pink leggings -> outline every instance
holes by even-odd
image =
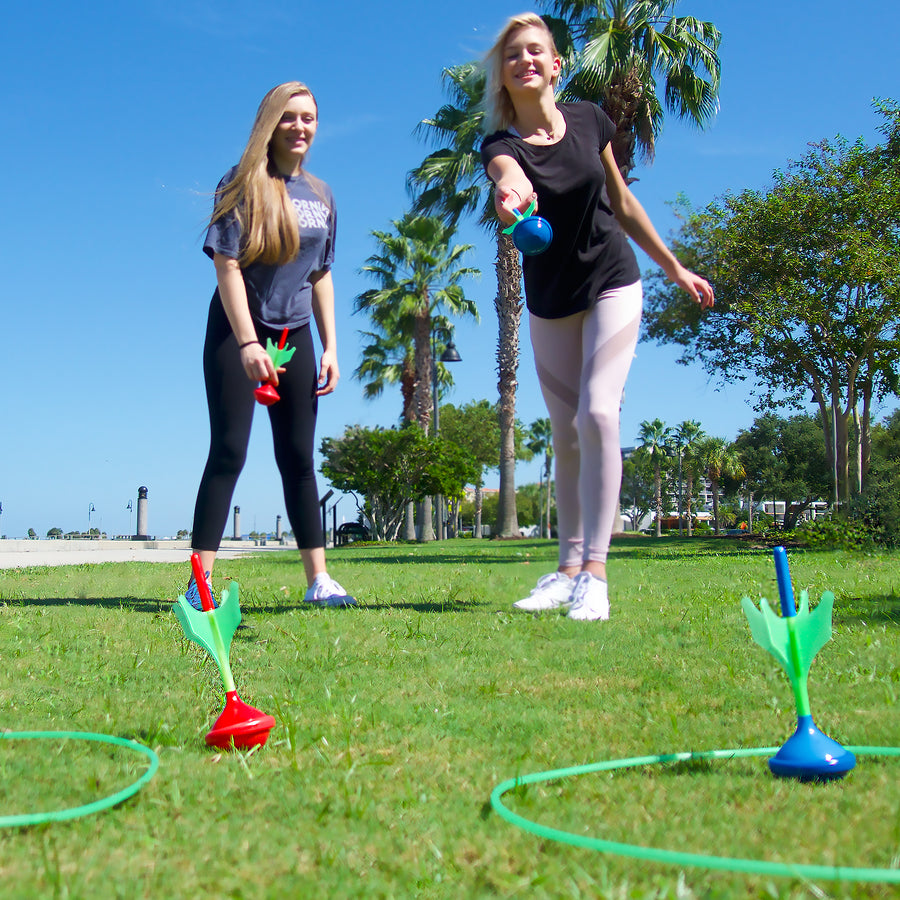
[[[544,319],[530,315],[530,331],[538,377],[552,426],[555,460],[560,566],[571,567],[588,561],[605,562],[618,509],[622,467],[619,433],[620,406],[626,380],[638,338],[642,307],[642,286],[641,282],[604,292],[587,311],[559,319]]]

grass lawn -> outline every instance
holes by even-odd
[[[493,786],[513,776],[604,760],[674,752],[782,745],[797,723],[789,680],[773,659],[752,642],[739,598],[778,597],[769,551],[730,539],[617,538],[610,561],[612,617],[608,623],[574,623],[559,615],[525,616],[509,609],[555,563],[556,545],[547,541],[452,541],[427,545],[351,545],[329,553],[331,573],[361,600],[357,610],[325,610],[304,606],[302,566],[293,552],[222,562],[214,572],[217,591],[228,577],[240,583],[243,620],[230,649],[239,696],[277,718],[268,745],[254,753],[220,753],[205,747],[204,737],[223,707],[221,680],[214,662],[185,638],[171,608],[188,575],[185,566],[134,563],[0,571],[0,706],[4,730],[94,731],[139,740],[158,752],[161,767],[149,784],[119,807],[70,822],[0,830],[0,882],[3,898],[357,897],[800,898],[884,898],[900,896],[900,886],[753,876],[644,862],[543,840],[504,822],[488,805]],[[775,780],[761,758],[622,770],[532,786],[507,795],[505,803],[531,820],[604,839],[703,854],[870,868],[900,868],[900,760],[864,756],[846,780],[821,786]],[[794,584],[816,601],[823,590],[835,591],[834,636],[813,662],[809,685],[813,717],[824,732],[846,745],[900,746],[900,556],[793,551],[789,554]],[[0,742],[0,815],[63,808],[107,796],[139,778],[146,760],[110,745],[7,740]]]

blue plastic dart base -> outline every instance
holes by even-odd
[[[854,754],[820,731],[816,726],[811,715],[798,717],[797,729],[775,756],[768,760],[769,768],[775,776],[796,778],[802,781],[822,781],[840,778],[855,767],[856,761]]]

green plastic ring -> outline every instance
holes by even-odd
[[[838,867],[713,856],[661,849],[599,839],[552,828],[524,818],[506,808],[501,799],[504,794],[520,786],[561,779],[590,773],[651,765],[660,763],[773,755],[780,748],[772,747],[682,753],[613,760],[522,776],[502,782],[491,793],[491,804],[494,810],[508,822],[540,837],[606,853],[682,866],[690,866],[755,874],[830,880],[900,883],[900,869]],[[900,747],[855,747],[846,748],[858,755],[883,756],[900,756]]]
[[[131,740],[108,735],[79,732],[31,731],[27,732],[0,732],[0,739],[69,739],[91,741],[121,746],[144,755],[149,759],[149,766],[137,781],[123,789],[103,799],[75,807],[49,812],[0,816],[0,827],[27,826],[49,822],[68,820],[88,815],[115,806],[133,795],[152,778],[159,766],[159,759],[156,753],[148,747]]]

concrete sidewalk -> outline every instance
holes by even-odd
[[[188,541],[39,540],[0,540],[0,569],[132,561],[189,564],[191,549]],[[220,559],[278,551],[297,549],[293,540],[288,544],[269,543],[261,546],[252,541],[223,541],[218,554]]]

